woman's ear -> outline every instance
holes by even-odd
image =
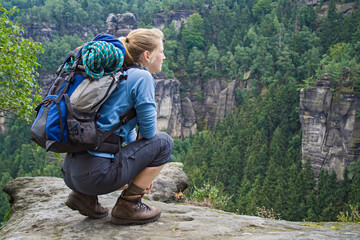
[[[149,62],[150,60],[150,52],[148,51],[144,51],[143,53],[143,57],[145,61],[145,62]]]

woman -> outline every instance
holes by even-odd
[[[70,153],[66,156],[62,170],[65,182],[72,190],[65,204],[72,209],[92,218],[101,218],[106,216],[109,210],[101,206],[98,200],[97,195],[110,193],[128,184],[127,188],[121,194],[111,213],[111,223],[125,225],[132,224],[141,224],[157,220],[161,212],[159,208],[148,206],[141,202],[142,195],[151,191],[154,178],[158,175],[165,163],[171,160],[173,141],[166,133],[156,133],[156,120],[155,87],[154,79],[151,74],[161,71],[162,63],[165,58],[163,51],[163,33],[157,29],[135,29],[126,37],[120,38],[126,50],[124,63],[129,68],[124,73],[128,80],[121,80],[118,87],[104,104],[99,112],[101,117],[96,123],[101,129],[108,130],[118,122],[120,115],[134,107],[137,116],[122,127],[122,131],[117,132],[127,145],[121,148],[120,152],[116,154],[93,152]],[[138,137],[135,129],[138,124]]]

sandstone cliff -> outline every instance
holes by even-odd
[[[138,226],[117,226],[110,223],[109,215],[103,219],[90,219],[66,207],[65,202],[70,191],[64,184],[62,179],[46,177],[37,177],[35,178],[19,178],[8,183],[4,189],[11,197],[12,206],[9,220],[0,230],[0,239],[25,240],[41,239],[45,240],[49,239],[131,239],[150,239],[155,240],[178,239],[244,239],[248,240],[257,239],[314,239],[318,240],[343,239],[360,239],[360,228],[359,224],[344,223],[340,224],[334,223],[323,223],[293,222],[274,220],[251,216],[243,216],[212,209],[180,204],[170,204],[145,200],[146,203],[160,207],[163,211],[160,219],[156,222]],[[120,192],[99,196],[100,202],[111,210]]]
[[[360,108],[360,93],[337,93],[335,96],[330,90],[330,75],[325,75],[317,82],[316,87],[302,89],[300,95],[300,119],[302,126],[302,157],[303,161],[310,157],[316,178],[318,176],[321,169],[327,169],[330,171],[334,170],[337,174],[338,178],[342,179],[343,169],[351,163],[360,159],[360,118],[359,114]]]
[[[116,14],[118,15],[111,13],[108,17],[106,21],[107,33],[118,37],[125,36],[127,36],[130,31],[136,29],[137,27],[137,23],[135,15],[132,13]]]
[[[193,109],[191,103],[185,99],[181,99],[180,94],[180,83],[178,80],[170,79],[156,79],[156,89],[155,98],[157,105],[157,131],[164,131],[174,137],[175,136],[180,138],[187,137],[196,132],[196,121]]]
[[[195,13],[194,11],[184,10],[175,12],[172,11],[166,14],[164,13],[159,13],[154,15],[154,19],[153,20],[154,26],[161,29],[164,28],[165,23],[169,24],[173,23],[175,28],[175,29],[179,31],[183,22],[185,22],[188,17]]]

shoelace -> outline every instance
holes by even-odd
[[[148,205],[144,204],[141,200],[137,203],[137,208],[144,209],[144,207],[146,211],[150,211],[151,209]]]

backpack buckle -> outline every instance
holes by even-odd
[[[44,106],[46,107],[50,105],[51,104],[51,100],[47,99],[43,101]]]

